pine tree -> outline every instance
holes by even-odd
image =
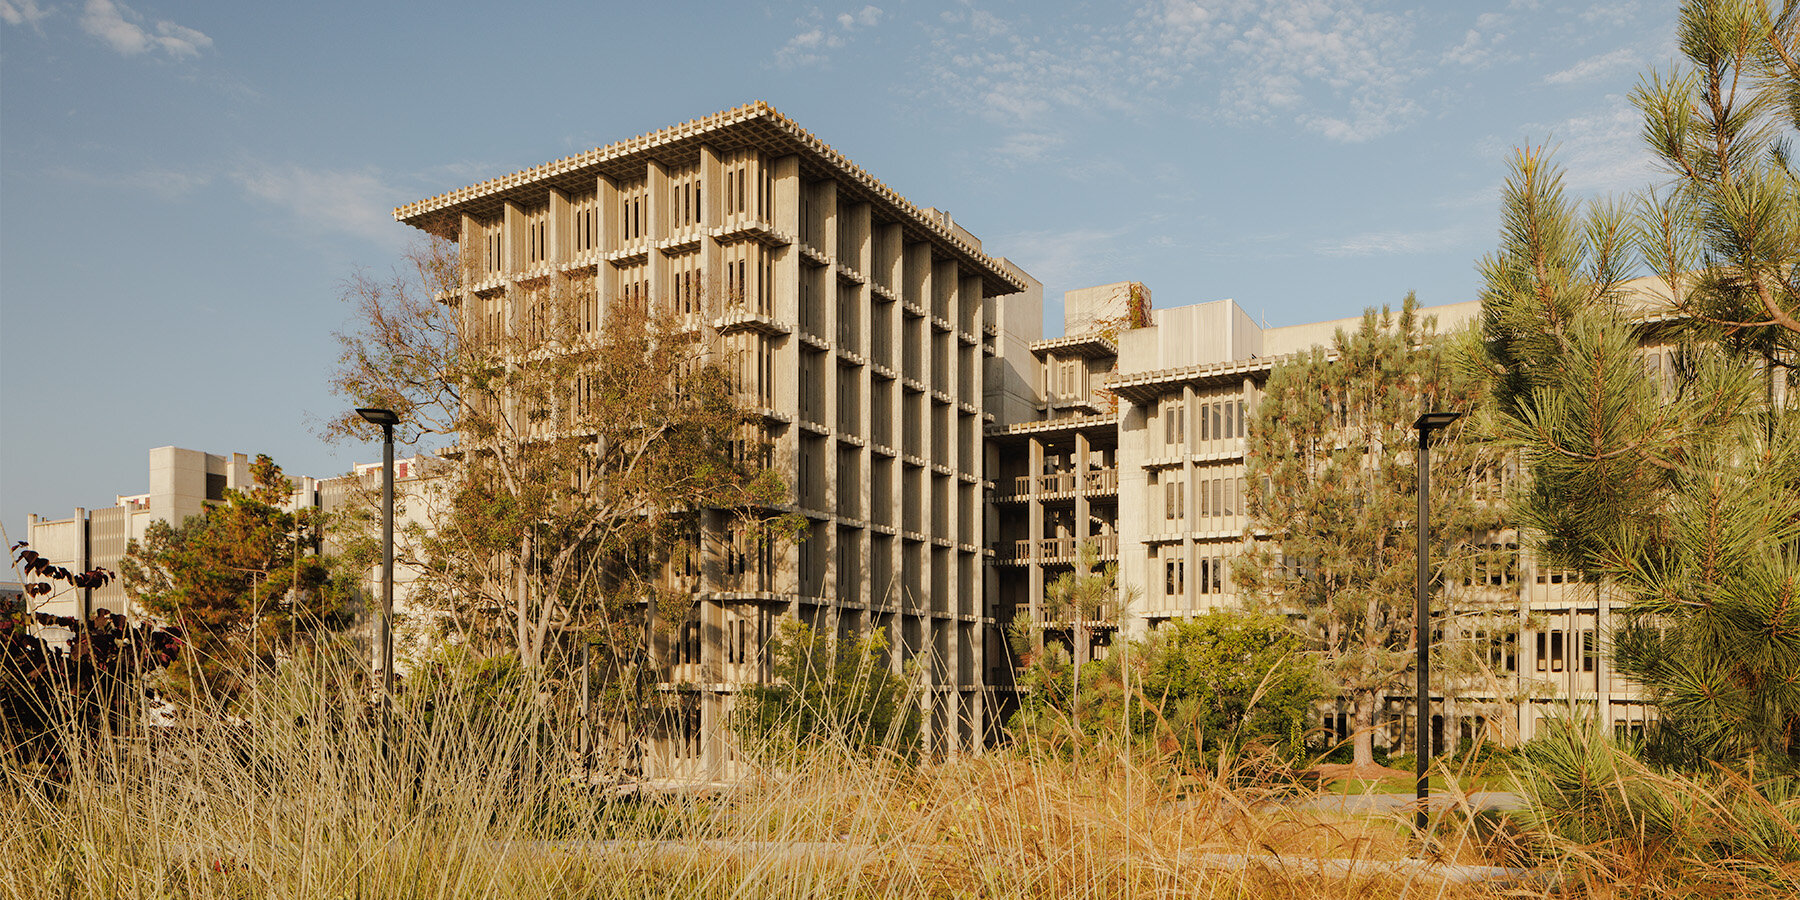
[[[1641,200],[1634,223],[1604,203],[1582,217],[1562,195],[1557,172],[1536,149],[1519,154],[1506,190],[1501,250],[1484,263],[1484,345],[1495,377],[1496,427],[1529,476],[1512,509],[1547,562],[1600,576],[1627,601],[1610,649],[1618,670],[1644,686],[1662,714],[1653,745],[1669,760],[1776,758],[1791,766],[1800,718],[1800,423],[1787,383],[1800,330],[1800,191],[1786,152],[1800,114],[1800,66],[1795,66],[1795,7],[1776,16],[1756,0],[1697,0],[1684,5],[1679,35],[1685,70],[1648,76],[1633,97],[1645,114],[1645,136],[1673,179]],[[1623,262],[1633,245],[1671,291],[1666,308],[1635,306],[1620,292]],[[1642,345],[1668,345],[1673,366],[1661,372],[1646,368]]]
[[[1358,331],[1337,334],[1330,352],[1320,349],[1274,368],[1250,429],[1247,454],[1253,534],[1269,537],[1238,564],[1233,576],[1251,601],[1273,611],[1304,613],[1328,684],[1352,700],[1355,729],[1354,760],[1361,767],[1372,764],[1377,709],[1386,690],[1398,684],[1411,666],[1416,637],[1413,600],[1416,575],[1417,437],[1412,424],[1426,410],[1468,410],[1480,399],[1480,382],[1453,361],[1450,342],[1434,333],[1435,323],[1418,317],[1415,298],[1409,293],[1397,318],[1388,310],[1366,312]],[[1432,439],[1434,559],[1445,582],[1461,582],[1460,573],[1474,564],[1503,565],[1504,551],[1489,548],[1485,537],[1500,525],[1495,506],[1475,499],[1471,485],[1476,473],[1498,463],[1486,448],[1463,439],[1460,423]],[[1446,636],[1502,634],[1511,618],[1483,608],[1502,598],[1472,589],[1462,596],[1455,630],[1445,627]],[[1437,590],[1440,613],[1450,600]],[[1465,640],[1446,649],[1475,649]]]
[[[303,552],[320,544],[328,521],[317,509],[284,510],[280,505],[289,498],[290,484],[270,457],[259,454],[251,467],[253,483],[244,490],[226,489],[223,501],[176,525],[158,520],[147,527],[143,539],[131,541],[121,567],[127,593],[147,611],[164,622],[187,630],[202,670],[194,672],[187,658],[174,667],[178,686],[193,693],[208,690],[225,695],[235,693],[249,665],[272,663],[282,648],[349,625],[361,600],[356,580],[332,557]]]

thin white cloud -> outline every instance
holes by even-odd
[[[1145,114],[1187,113],[1246,123],[1293,123],[1337,141],[1364,141],[1405,127],[1422,112],[1408,92],[1421,75],[1410,16],[1375,9],[1360,1],[1155,0],[1114,23],[1062,28],[1018,27],[992,11],[976,8],[943,16],[933,46],[933,83],[948,100],[1026,132],[1048,130],[1072,114],[1098,109]]]
[[[1066,142],[1062,135],[1051,132],[1033,131],[1024,131],[1010,135],[993,151],[1000,161],[1010,164],[1016,164],[1036,162],[1043,160],[1057,147]]]
[[[1047,285],[1070,285],[1094,277],[1094,273],[1119,271],[1128,268],[1137,259],[1135,254],[1127,255],[1120,250],[1126,230],[1080,228],[1063,231],[1028,231],[1001,235],[990,242],[993,248],[1006,248],[1004,254]]]
[[[133,56],[159,50],[174,58],[193,58],[212,45],[212,39],[200,31],[165,20],[158,20],[145,27],[143,16],[121,3],[115,3],[110,0],[87,0],[80,21],[81,28],[90,35],[97,38],[122,55]]]
[[[392,218],[392,208],[404,199],[402,192],[386,183],[371,171],[327,171],[288,166],[247,166],[232,174],[232,180],[252,197],[284,208],[308,228],[318,231],[341,232],[383,243],[398,243],[404,235]]]
[[[1443,54],[1441,62],[1476,69],[1485,68],[1495,63],[1516,60],[1517,56],[1501,48],[1511,34],[1506,30],[1510,23],[1510,18],[1501,13],[1489,12],[1479,15],[1460,43]]]
[[[1564,70],[1545,76],[1544,84],[1563,85],[1589,80],[1623,71],[1631,71],[1640,67],[1639,55],[1633,48],[1625,47],[1603,54],[1587,58]]]
[[[1456,247],[1465,240],[1460,228],[1412,231],[1376,231],[1317,243],[1314,248],[1322,254],[1334,257],[1396,256],[1435,252]]]
[[[855,31],[875,27],[884,16],[883,10],[873,5],[865,5],[860,9],[841,13],[834,18],[836,29],[826,22],[817,9],[797,22],[803,29],[775,51],[775,64],[784,69],[812,65],[823,65],[829,61],[830,51],[846,46]]]
[[[854,30],[858,27],[871,27],[878,24],[883,15],[883,10],[872,5],[868,5],[853,13],[848,12],[840,14],[836,18],[839,25],[846,30]]]
[[[1526,134],[1548,134],[1557,162],[1564,167],[1564,182],[1568,189],[1578,194],[1624,193],[1647,186],[1661,177],[1655,161],[1641,140],[1642,114],[1622,95],[1608,96],[1606,107],[1588,114],[1567,118],[1547,128],[1540,125],[1527,127]]]
[[[0,20],[12,26],[29,25],[36,28],[41,21],[53,12],[53,9],[40,7],[35,0],[0,0]]]

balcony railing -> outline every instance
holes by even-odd
[[[1072,537],[1041,538],[1035,541],[1043,563],[1072,563],[1078,561],[1080,539]],[[1009,541],[996,542],[993,546],[997,561],[1021,563],[1031,560],[1034,542],[1031,538]],[[1089,536],[1086,541],[1094,544],[1101,560],[1116,560],[1118,556],[1118,538],[1115,533]]]
[[[1028,497],[1034,494],[1040,496],[1071,495],[1075,493],[1079,482],[1081,492],[1086,495],[1107,494],[1116,494],[1118,490],[1118,471],[1116,467],[1090,469],[1080,474],[1074,471],[1015,476],[1010,482],[1002,482],[1006,488],[998,495],[1004,498],[1015,499]]]
[[[1089,494],[1116,494],[1118,490],[1118,471],[1116,467],[1108,467],[1100,469],[1091,469],[1084,473],[1083,492]]]

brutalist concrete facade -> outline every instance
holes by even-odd
[[[1028,352],[1001,339],[1008,318],[1041,318],[1039,285],[1005,259],[994,259],[944,212],[915,206],[766,104],[757,102],[396,209],[397,220],[461,244],[465,260],[463,308],[513,316],[523,293],[558,279],[603,307],[624,297],[651,299],[704,319],[739,362],[741,388],[761,416],[776,468],[792,488],[789,509],[806,517],[805,539],[790,547],[743,553],[718,518],[705,530],[703,564],[686,584],[697,600],[698,618],[657,652],[667,673],[663,691],[680,689],[692,699],[645,755],[645,773],[668,777],[730,778],[736,755],[725,724],[737,690],[770,677],[766,644],[780,618],[792,615],[838,635],[885,628],[896,668],[915,666],[923,683],[924,743],[932,752],[951,754],[979,747],[990,731],[989,642],[995,626],[986,601],[986,427],[997,420],[988,405],[1021,392]]]

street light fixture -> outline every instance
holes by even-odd
[[[1428,764],[1431,748],[1429,721],[1429,667],[1431,634],[1429,598],[1429,570],[1428,537],[1430,517],[1429,480],[1429,444],[1431,431],[1444,429],[1463,415],[1459,412],[1426,412],[1415,421],[1414,426],[1419,435],[1418,466],[1418,515],[1416,604],[1415,617],[1417,656],[1416,794],[1416,825],[1422,836],[1428,826]]]
[[[394,553],[393,531],[394,515],[393,490],[394,458],[393,430],[400,420],[392,410],[380,408],[357,408],[357,413],[365,420],[382,428],[383,436],[382,515],[382,543],[383,547],[382,582],[381,653],[383,680],[383,711],[391,706],[394,684],[393,661],[393,587]]]

